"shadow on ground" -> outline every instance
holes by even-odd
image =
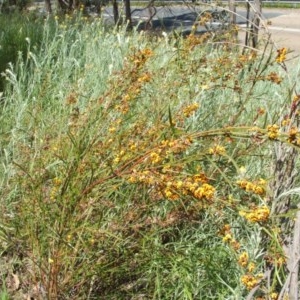
[[[159,18],[152,19],[150,18],[147,20],[137,23],[137,30],[152,30],[158,32],[163,32],[161,31],[167,32],[178,31],[182,33],[191,32],[191,29],[197,19],[199,15],[196,13],[190,12],[192,13],[185,13],[185,14],[168,17]],[[207,31],[204,26],[198,26],[197,34],[203,33]]]
[[[190,13],[185,13],[168,17],[154,18],[148,17],[148,21],[146,16],[142,17],[144,21],[140,22],[137,20],[135,20],[135,23],[137,30],[151,30],[155,32],[171,32],[175,31],[180,33],[185,36],[191,33],[192,27],[199,18],[199,13],[193,12],[188,12]],[[224,21],[213,20],[207,27],[198,25],[195,34],[202,34],[208,31],[208,27],[212,30],[224,29],[227,23]],[[236,24],[242,25],[240,24],[245,24],[245,22],[241,21]]]

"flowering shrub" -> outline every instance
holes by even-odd
[[[20,61],[18,76],[10,69],[4,74],[11,88],[3,106],[1,115],[3,152],[1,156],[1,222],[8,231],[3,235],[2,260],[9,261],[19,260],[18,276],[22,277],[20,290],[28,297],[79,299],[98,297],[105,299],[197,299],[233,297],[242,299],[252,292],[258,297],[278,297],[286,273],[287,259],[282,248],[284,242],[279,217],[274,214],[276,203],[272,188],[272,148],[276,143],[297,149],[299,137],[297,121],[299,96],[282,73],[286,52],[282,51],[277,55],[246,50],[242,54],[239,48],[224,42],[215,44],[213,35],[207,34],[199,37],[192,34],[186,39],[163,37],[151,41],[141,33],[105,32],[100,21],[87,21],[84,26],[61,27],[57,19],[57,34],[53,40],[42,41],[48,53],[29,54],[26,70]],[[8,284],[11,275],[9,268],[3,274],[3,286]],[[19,289],[9,291],[15,296]],[[281,63],[273,66],[269,61]]]

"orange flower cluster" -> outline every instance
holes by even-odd
[[[155,171],[146,170],[141,172],[135,171],[131,174],[128,180],[131,183],[141,183],[151,185],[152,191],[170,200],[175,200],[179,199],[181,195],[187,196],[191,196],[199,200],[212,200],[214,196],[215,192],[215,188],[211,185],[207,183],[207,179],[204,174],[188,175],[184,178],[180,179],[175,175],[171,173],[167,174],[163,174],[159,172]]]
[[[129,111],[129,102],[135,99],[140,95],[142,86],[145,83],[150,81],[151,77],[150,73],[145,73],[140,75],[136,80],[132,80],[126,93],[122,96],[121,103],[115,107],[115,108],[125,114]]]
[[[221,234],[224,235],[223,240],[223,242],[227,243],[236,251],[240,249],[240,244],[233,238],[233,234],[232,234],[230,225],[228,224],[226,224],[221,231]]]
[[[152,76],[149,72],[143,72],[143,68],[147,61],[153,54],[151,49],[147,48],[140,50],[136,53],[127,59],[134,65],[130,69],[126,69],[126,65],[123,72],[128,74],[121,74],[120,80],[124,80],[123,76],[125,76],[131,80],[125,85],[120,83],[120,86],[125,86],[128,88],[123,91],[121,90],[122,95],[121,96],[121,100],[120,104],[116,105],[115,108],[125,114],[129,111],[129,102],[135,99],[140,95],[141,91],[143,85],[151,80]]]
[[[226,149],[222,146],[218,145],[213,146],[215,147],[209,148],[208,153],[212,155],[224,155],[226,153]]]
[[[160,155],[158,154],[160,153],[152,152],[150,154],[150,159],[152,164],[154,164],[159,163],[162,159]]]
[[[183,109],[183,113],[185,117],[189,117],[199,108],[199,104],[198,103],[194,103],[192,104],[187,106]]]
[[[135,66],[135,68],[141,68],[152,55],[153,57],[153,52],[152,50],[148,48],[145,48],[136,52],[134,55],[129,58],[129,60],[133,62]]]
[[[193,141],[192,140],[190,137],[186,137],[184,138],[172,140],[162,140],[159,146],[160,149],[164,150],[167,155],[173,153],[179,153],[184,151],[190,146],[191,146]]]
[[[253,289],[262,279],[263,278],[263,274],[259,274],[255,276],[255,275],[250,274],[246,274],[241,277],[241,280],[245,287],[249,290]]]
[[[268,220],[269,219],[270,211],[268,207],[267,206],[263,206],[261,207],[257,207],[247,212],[245,211],[240,211],[239,214],[243,217],[244,217],[249,221],[255,223],[260,222],[264,222]]]
[[[282,120],[281,125],[282,126],[289,126],[291,123],[291,119],[287,117],[286,117]]]
[[[262,196],[265,195],[266,191],[266,182],[264,179],[260,179],[257,181],[252,182],[245,180],[241,180],[237,181],[237,183],[239,186],[239,187],[243,189],[247,192],[251,192],[258,195]]]
[[[280,254],[276,253],[272,253],[272,255],[267,255],[265,258],[266,261],[270,264],[276,265],[276,267],[280,267],[284,265],[285,263],[286,265],[286,258]]]
[[[257,56],[257,52],[256,51],[252,51],[247,54],[243,54],[239,56],[239,61],[243,63],[251,62],[255,60]]]
[[[265,80],[273,82],[277,84],[280,84],[282,82],[282,78],[275,72],[272,72],[266,76],[265,79]]]
[[[251,262],[249,262],[249,257],[248,253],[244,251],[239,256],[238,260],[238,264],[245,269],[246,274],[242,275],[241,277],[241,281],[244,286],[249,290],[253,289],[255,286],[259,284],[263,277],[263,274],[260,273],[256,275],[254,273],[256,267],[255,263]]]
[[[254,262],[249,262],[249,256],[247,252],[245,251],[239,255],[238,262],[238,264],[242,267],[246,269],[247,267],[248,274],[253,272],[255,270],[256,266]]]
[[[264,258],[266,262],[270,265],[277,266],[275,267],[279,268],[286,264],[286,258],[283,253],[282,250],[275,247],[271,247],[268,249],[268,253],[267,253]],[[274,232],[277,236],[279,234],[281,230],[280,229],[275,227],[274,229],[273,227],[273,234]]]
[[[211,21],[212,19],[212,14],[209,12],[204,12],[206,13],[202,14],[200,19],[199,24],[203,26],[207,24],[206,23]]]
[[[244,252],[241,253],[238,260],[238,264],[243,267],[246,267],[247,266],[249,261],[249,257],[248,253],[244,251]]]
[[[298,103],[300,100],[300,95],[298,94],[296,95],[295,95],[293,99],[293,103]]]
[[[201,35],[195,35],[192,33],[189,35],[185,41],[185,50],[188,51],[192,50],[194,48],[198,45],[201,45],[207,41],[210,36],[210,35],[208,32]],[[195,24],[192,29],[193,31],[194,32],[195,32],[197,28],[197,24]]]
[[[52,180],[52,188],[51,188],[49,197],[51,201],[55,202],[56,201],[59,194],[60,188],[61,188],[62,180],[60,178],[56,177],[53,179]]]
[[[282,48],[277,50],[276,62],[281,63],[285,61],[286,60],[287,48]]]
[[[277,300],[279,295],[277,294],[279,293],[274,292],[270,294],[270,296],[271,300]]]
[[[256,268],[256,266],[254,262],[249,262],[249,256],[248,252],[244,251],[238,255],[238,257],[237,261],[240,266],[245,269],[246,274],[244,274],[241,278],[241,280],[244,286],[249,290],[256,286],[261,280],[263,276],[262,274],[258,274],[258,275],[253,274]],[[235,252],[238,252],[240,248],[240,244],[233,238],[230,225],[226,224],[221,231],[221,234],[224,235],[223,240],[223,241],[227,243],[232,247]]]
[[[296,145],[300,145],[299,131],[297,127],[293,126],[294,127],[291,127],[288,133],[288,142]]]
[[[271,293],[267,296],[260,296],[255,298],[255,300],[277,300],[279,295],[278,293],[274,292]],[[287,296],[285,295],[283,298],[283,300],[288,300]]]
[[[194,182],[188,178],[184,179],[186,180],[180,181],[182,180],[178,181],[171,182],[173,181],[168,181],[165,187],[162,192],[163,195],[168,199],[174,200],[179,199],[180,194],[185,195],[186,195],[190,192],[194,192],[195,193],[196,186],[199,186],[198,183]],[[198,198],[201,199],[201,197]],[[197,198],[195,195],[194,196]],[[203,197],[205,196],[204,194]]]
[[[273,125],[268,125],[267,128],[267,135],[270,139],[274,140],[272,139],[277,139],[279,135],[279,126],[275,124]]]

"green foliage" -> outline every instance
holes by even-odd
[[[5,292],[0,292],[0,299],[3,300],[8,300],[9,298],[7,293]]]
[[[264,2],[262,3],[262,7],[269,8],[292,8],[299,9],[300,6],[299,3],[293,2],[295,3],[288,3],[276,1]]]
[[[2,1],[1,2],[0,9],[0,13],[6,13],[10,14],[11,13],[23,11],[28,5],[34,2],[33,0],[4,0]]]
[[[38,17],[33,14],[28,14],[28,15],[16,13],[11,13],[9,14],[0,14],[0,73],[2,73],[9,68],[9,64],[15,65],[20,55],[25,61],[28,54],[29,45],[31,47],[31,51],[39,51],[44,30],[44,21],[42,18]],[[1,75],[0,80],[0,91],[3,91],[5,81]],[[51,24],[49,22],[48,26]]]
[[[267,263],[275,265],[279,280],[270,287],[264,282],[258,293],[266,295],[277,291],[284,276],[277,261],[266,260],[266,256],[282,254],[276,235],[278,229],[275,216],[270,213],[272,204],[266,199],[272,195],[267,187],[272,163],[272,146],[275,140],[286,143],[293,138],[293,145],[298,148],[298,133],[291,133],[283,127],[282,132],[275,126],[289,108],[294,95],[294,85],[283,70],[285,50],[279,58],[266,50],[261,56],[249,49],[242,55],[239,48],[228,43],[215,43],[212,35],[197,36],[191,35],[187,39],[164,37],[149,40],[143,33],[115,31],[107,31],[100,20],[72,20],[67,18],[50,24],[46,22],[38,51],[31,51],[31,44],[24,59],[20,57],[15,67],[10,67],[5,73],[7,88],[0,114],[1,158],[0,168],[1,196],[1,260],[10,261],[21,280],[20,290],[27,296],[58,299],[244,299],[252,282],[257,285]],[[231,34],[227,32],[223,39],[228,39]],[[16,295],[16,291],[10,290],[12,297]],[[11,274],[9,268],[4,276]]]

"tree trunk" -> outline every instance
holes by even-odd
[[[149,3],[148,8],[148,12],[149,18],[145,23],[145,30],[149,30],[152,29],[152,21],[157,12],[155,7],[154,5],[154,1],[156,0],[151,0]]]
[[[253,48],[257,48],[258,44],[258,38],[259,30],[261,15],[262,10],[261,9],[261,0],[254,0],[254,15],[252,21],[250,33],[251,37],[252,44]]]
[[[69,3],[64,0],[57,0],[57,9],[59,13],[66,13],[66,11],[67,11],[69,7]]]
[[[229,0],[229,4],[230,18],[230,23],[232,24],[236,24],[236,11],[235,0]]]
[[[119,12],[117,0],[112,0],[113,9],[113,13],[114,21],[115,25],[119,25]]]
[[[249,46],[249,25],[250,19],[249,21],[250,17],[250,5],[249,1],[247,1],[247,5],[246,20],[246,30],[245,41],[245,45],[246,47]]]
[[[68,10],[71,11],[74,9],[74,1],[73,0],[69,0],[69,3]]]
[[[127,29],[130,30],[132,29],[132,25],[131,12],[130,0],[124,0],[125,8],[125,17],[127,25]]]
[[[45,9],[48,14],[51,14],[52,12],[51,1],[49,0],[45,0]]]
[[[96,0],[95,3],[95,5],[96,13],[99,14],[100,17],[101,14],[102,0]]]

